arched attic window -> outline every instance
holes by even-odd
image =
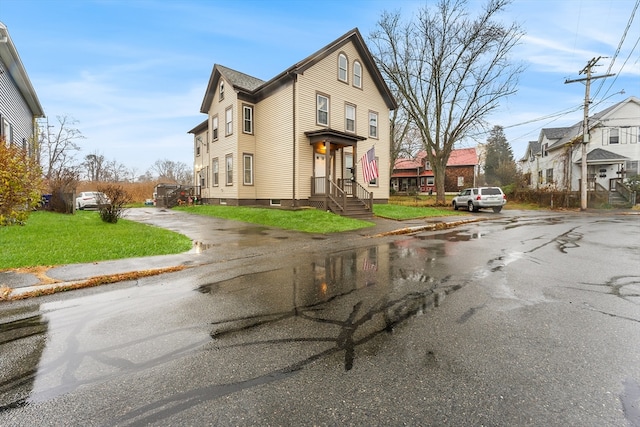
[[[338,78],[339,80],[344,82],[348,82],[348,61],[346,56],[344,53],[340,53],[338,57]]]

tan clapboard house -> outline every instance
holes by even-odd
[[[194,135],[194,175],[203,203],[212,204],[273,206],[289,208],[308,206],[331,210],[339,214],[357,216],[359,212],[371,212],[373,203],[387,203],[389,193],[390,131],[389,112],[397,106],[358,30],[354,29],[305,59],[290,67],[267,82],[217,64],[213,68],[200,111],[208,116],[206,120],[188,132]],[[365,183],[362,169],[367,159],[375,160],[379,176]]]

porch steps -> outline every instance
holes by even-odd
[[[373,213],[366,208],[365,204],[361,201],[355,198],[347,198],[347,202],[344,211],[341,211],[338,206],[331,202],[329,202],[329,209],[334,213],[342,216],[346,216],[351,218],[367,220],[373,218]]]
[[[617,191],[613,190],[610,190],[609,195],[609,203],[612,207],[619,208],[627,208],[631,205],[629,201],[621,194]]]

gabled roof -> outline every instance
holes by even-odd
[[[525,161],[532,157],[541,153],[541,142],[539,141],[529,141],[528,144],[527,149],[524,156],[522,157],[520,161]]]
[[[0,59],[14,82],[19,91],[25,100],[30,110],[33,117],[44,117],[44,111],[39,101],[37,96],[10,36],[7,28],[4,24],[0,22]]]
[[[583,135],[583,121],[580,121],[572,126],[564,128],[558,128],[542,129],[541,136],[543,133],[550,140],[557,140],[553,144],[549,145],[548,149],[553,150],[561,147],[575,140]],[[589,129],[599,125],[603,119],[613,114],[624,105],[630,102],[633,102],[640,105],[640,99],[632,96],[624,100],[590,116],[588,120],[589,125]]]
[[[472,166],[478,165],[478,159],[475,147],[474,148],[456,149],[452,150],[448,159],[447,166]]]
[[[447,166],[473,166],[478,165],[478,159],[475,146],[474,148],[456,149],[452,150],[447,162]],[[423,166],[423,161],[426,157],[426,151],[422,150],[416,155],[415,159],[406,159],[400,158],[395,161],[394,166],[394,170],[416,169]]]
[[[266,97],[282,86],[293,81],[295,75],[300,74],[346,44],[351,42],[359,53],[360,59],[372,76],[374,84],[391,110],[397,108],[396,102],[382,76],[358,29],[354,28],[328,45],[306,58],[290,67],[269,81],[262,80],[217,64],[214,66],[200,111],[203,113],[207,113],[213,99],[214,94],[221,76],[231,84],[238,93],[239,98],[252,102],[256,102]]]
[[[607,163],[624,161],[630,158],[599,148],[590,151],[587,155],[587,163]],[[574,163],[581,163],[581,158],[580,158]]]

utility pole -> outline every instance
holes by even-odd
[[[581,203],[581,210],[583,211],[587,209],[587,147],[590,141],[588,122],[589,107],[590,101],[590,86],[591,80],[613,76],[616,74],[610,74],[593,77],[591,68],[592,69],[602,57],[595,58],[594,56],[587,64],[578,74],[586,74],[585,78],[570,80],[566,80],[564,84],[585,81],[584,119],[583,117],[583,138],[581,148],[581,179],[580,183]]]

